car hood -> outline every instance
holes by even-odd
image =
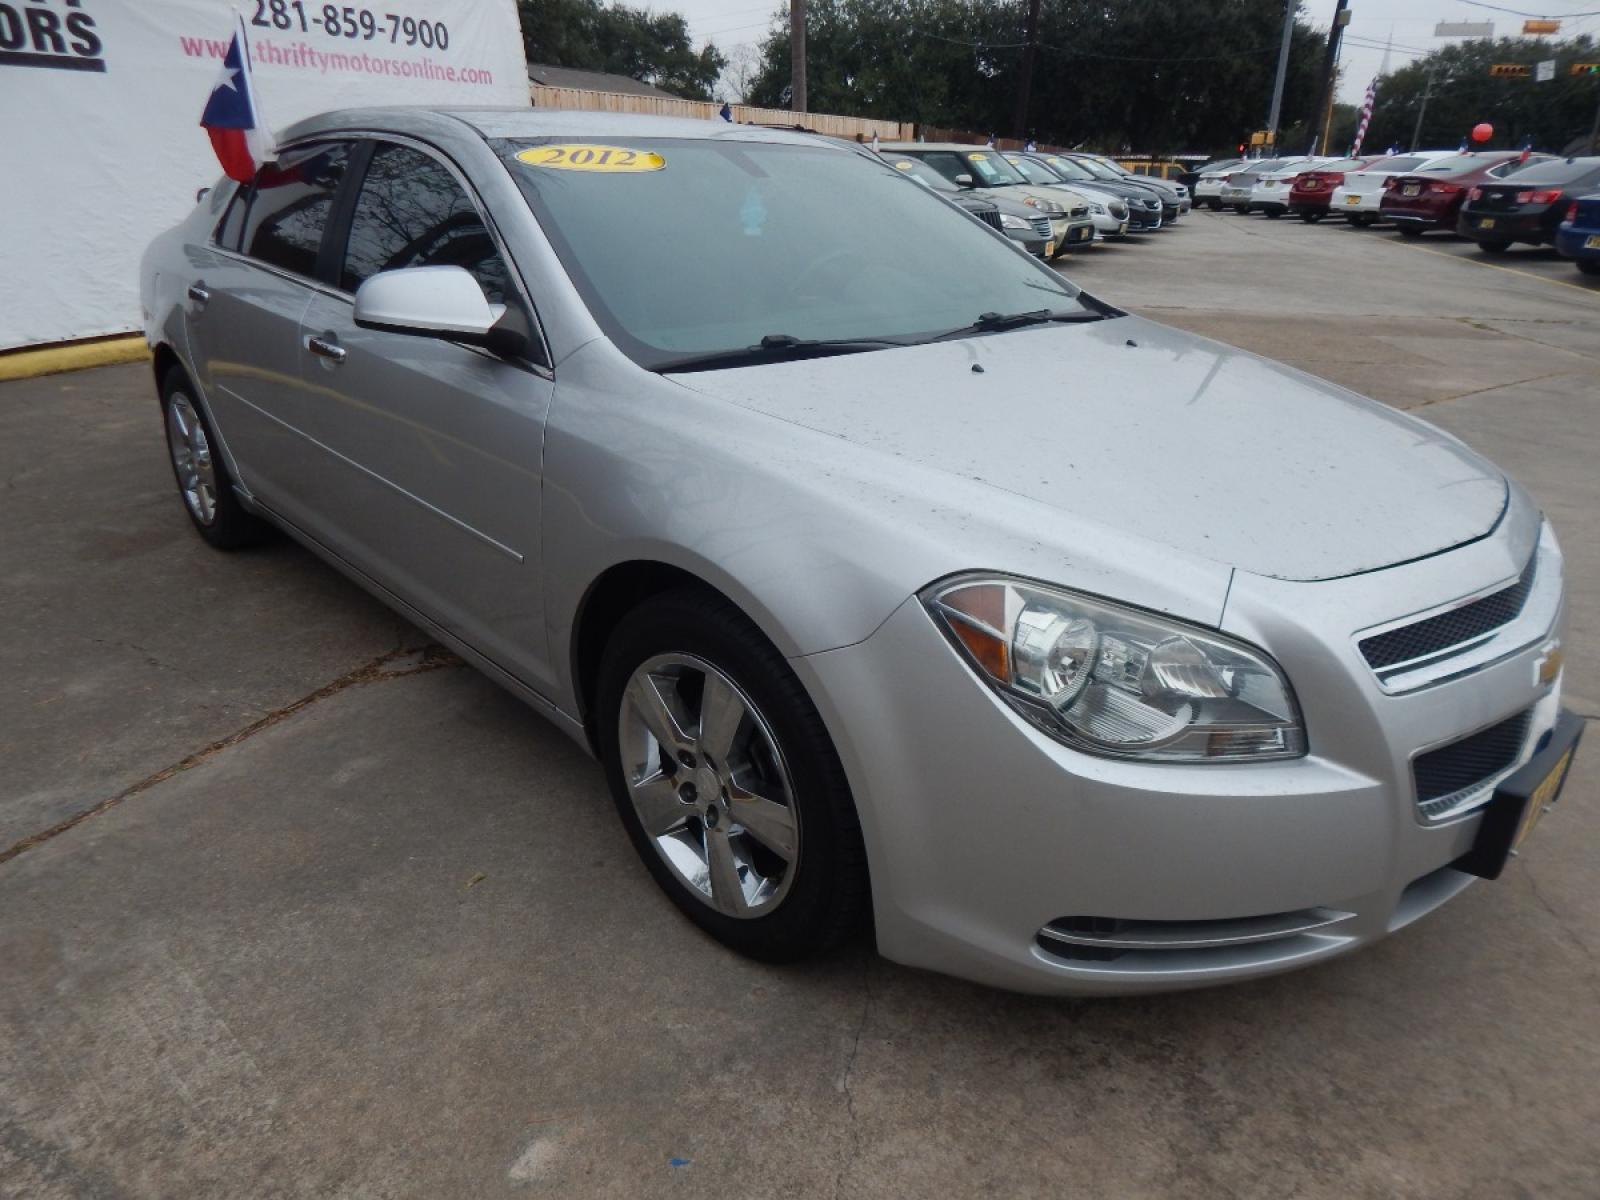
[[[1482,537],[1495,527],[1507,502],[1508,483],[1495,467],[1440,430],[1353,393],[1242,351],[1131,316],[1082,325],[1048,326],[898,349],[673,376],[677,382],[716,399],[882,452],[886,458],[972,480],[1040,503],[1069,521],[1078,518],[1256,574],[1298,580],[1333,578],[1412,560]]]

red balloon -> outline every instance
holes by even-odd
[[[1478,143],[1483,143],[1489,141],[1495,132],[1492,124],[1485,122],[1476,125],[1471,132],[1472,140]]]

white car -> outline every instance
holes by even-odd
[[[1240,164],[1228,172],[1224,177],[1220,198],[1224,206],[1232,207],[1242,215],[1254,210],[1253,197],[1255,186],[1261,177],[1309,161],[1303,157],[1292,156],[1278,159],[1258,159]]]
[[[1303,157],[1280,160],[1275,168],[1258,174],[1252,186],[1248,203],[1249,211],[1263,211],[1269,218],[1278,219],[1288,210],[1289,196],[1294,178],[1304,171],[1315,169],[1325,164],[1344,161],[1342,157]]]
[[[1036,156],[1025,153],[1008,152],[1003,156],[1032,184],[1074,196],[1087,206],[1098,238],[1119,237],[1128,233],[1129,211],[1126,201],[1110,192],[1075,182],[1069,183]]]
[[[1362,226],[1372,225],[1380,219],[1380,204],[1387,180],[1397,175],[1425,171],[1429,163],[1456,156],[1455,150],[1429,150],[1382,158],[1360,171],[1346,174],[1343,184],[1333,192],[1329,213],[1343,213],[1350,224]]]
[[[1236,159],[1223,161],[1206,166],[1197,176],[1192,191],[1195,208],[1208,207],[1215,211],[1220,211],[1223,207],[1221,193],[1226,176],[1242,166],[1246,160]]]

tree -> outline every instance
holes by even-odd
[[[1487,121],[1495,126],[1494,145],[1515,148],[1532,139],[1534,148],[1558,152],[1589,132],[1600,97],[1600,79],[1569,74],[1571,63],[1600,61],[1600,45],[1587,35],[1561,42],[1522,38],[1467,41],[1444,47],[1381,79],[1367,145],[1409,147],[1430,72],[1434,78],[1419,142],[1420,148],[1451,148],[1459,144],[1476,124]],[[1540,83],[1529,77],[1494,78],[1489,72],[1491,64],[1532,64],[1548,59],[1557,60],[1556,79]]]
[[[532,62],[625,75],[689,99],[709,100],[726,61],[712,42],[699,51],[694,50],[685,18],[679,13],[658,14],[620,4],[604,5],[598,0],[519,0],[518,9],[527,59]]]
[[[1040,142],[1153,151],[1229,149],[1266,120],[1281,31],[1283,0],[1059,0],[1043,0],[1029,124]],[[1023,38],[1023,6],[983,0],[809,0],[807,38],[809,103],[817,111],[889,118],[983,133],[1008,131],[1015,103]],[[1316,100],[1324,36],[1297,23],[1285,95],[1285,123],[1307,119]],[[762,45],[762,68],[751,90],[753,102],[781,108],[788,104],[789,61],[787,28],[778,24]]]

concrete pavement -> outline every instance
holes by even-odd
[[[192,536],[173,491],[148,378],[137,366],[0,385],[0,622],[0,953],[0,1196],[910,1196],[1589,1197],[1600,1174],[1600,984],[1593,867],[1600,855],[1600,742],[1586,749],[1564,800],[1509,872],[1367,952],[1255,985],[1130,1001],[1056,1002],[1009,996],[892,966],[859,945],[825,962],[780,971],[739,960],[695,933],[655,891],[619,828],[598,769],[553,729],[309,557],[288,545],[218,556]],[[1328,375],[1437,420],[1518,474],[1559,524],[1572,573],[1569,704],[1600,715],[1600,299],[1330,227],[1198,214],[1140,246],[1098,246],[1065,270],[1110,300]]]

